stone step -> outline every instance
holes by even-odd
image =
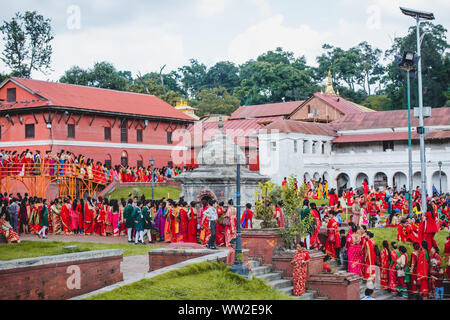
[[[260,266],[260,264],[258,260],[249,260],[248,262],[252,269]]]
[[[285,294],[289,296],[293,296],[293,286],[288,286],[290,287],[285,287],[278,290]]]
[[[278,280],[282,278],[281,273],[277,272],[278,273],[269,273],[261,275],[255,276],[258,278],[262,280],[269,281],[267,282],[271,281]]]
[[[298,297],[300,301],[301,300],[315,300],[316,296],[317,295],[313,292],[305,292],[302,296]]]
[[[252,272],[254,276],[255,276],[266,274],[271,272],[270,267],[266,266],[260,266],[258,267],[252,268]]]
[[[292,286],[292,280],[288,280],[280,279],[282,280],[277,280],[268,282],[268,285],[275,289],[279,289],[288,287]]]

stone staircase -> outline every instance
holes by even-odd
[[[374,298],[377,300],[406,300],[408,299],[397,296],[397,294],[391,293],[385,290],[381,289],[381,287],[379,281],[377,281],[375,285],[374,292]],[[329,265],[338,273],[342,272],[346,272],[346,271],[343,267],[339,265],[334,261],[328,261]],[[367,287],[365,281],[361,280],[360,283],[360,297],[361,299],[365,297],[365,291]]]
[[[255,260],[250,260],[249,263],[251,266],[251,271],[252,275],[259,279],[266,281],[268,285],[277,290],[278,290],[291,297],[300,300],[316,300],[317,291],[308,291],[303,295],[299,297],[293,295],[293,284],[292,280],[288,279],[283,279],[281,272],[273,272],[269,266],[260,265],[259,261]],[[318,301],[322,299],[317,298]]]

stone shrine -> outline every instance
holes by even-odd
[[[265,183],[270,179],[256,172],[252,172],[245,167],[245,156],[240,147],[237,146],[231,138],[224,133],[223,128],[223,124],[220,120],[218,133],[202,148],[197,157],[198,168],[193,171],[184,173],[173,178],[182,184],[182,193],[187,202],[213,199],[227,203],[229,199],[233,199],[234,204],[236,205],[236,181],[237,159],[241,165],[240,169],[241,195],[241,206],[245,206],[246,203],[251,203],[253,207],[255,200],[255,191],[259,183]]]

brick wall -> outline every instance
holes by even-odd
[[[163,249],[157,249],[149,251],[149,272],[156,270],[192,259],[204,256],[215,252],[216,251],[206,250],[184,249],[171,250]],[[226,262],[227,258],[226,257],[220,260],[223,262]]]
[[[272,264],[272,258],[274,254],[274,249],[282,245],[282,241],[281,234],[279,229],[247,229],[242,231],[242,249],[249,249],[248,255],[249,259],[257,259],[264,263]]]
[[[324,274],[315,274],[310,276],[307,282],[308,287],[318,290],[322,296],[323,295],[328,296],[330,300],[360,300],[360,281],[361,277],[355,274],[348,273],[336,274]]]
[[[123,276],[120,270],[120,264],[123,259],[123,255],[122,250],[105,250],[70,254],[65,255],[8,261],[0,263],[0,282],[2,285],[2,290],[0,290],[0,300],[59,300],[68,299],[77,296],[123,281]],[[79,288],[77,288],[77,280],[79,277]]]

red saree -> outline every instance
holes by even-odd
[[[299,296],[303,295],[306,291],[306,283],[307,271],[308,265],[301,262],[309,261],[310,258],[307,249],[301,248],[295,252],[293,259],[295,262],[293,269],[293,296]]]
[[[424,250],[426,249],[422,249],[419,254],[417,268],[417,278],[418,288],[420,288],[420,295],[424,297],[428,296],[428,274],[429,270],[428,261],[428,253]]]
[[[385,290],[389,289],[388,282],[389,284],[389,266],[390,262],[389,251],[385,248],[381,251],[380,256],[380,282],[381,288]]]
[[[337,220],[333,218],[328,222],[327,229],[327,237],[325,245],[325,253],[331,257],[334,258],[336,257],[336,248],[340,248],[339,225],[338,221]]]

